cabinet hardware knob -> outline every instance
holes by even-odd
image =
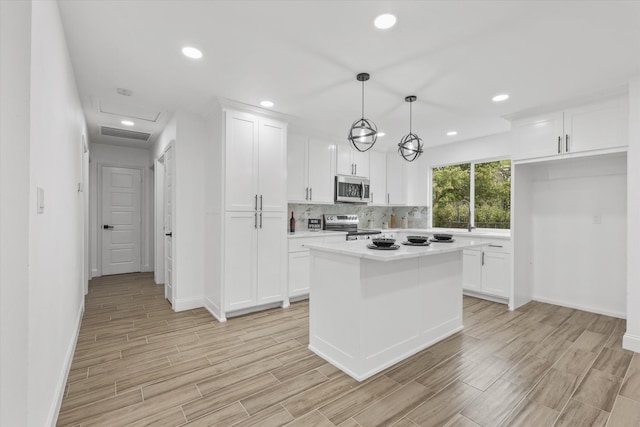
[[[561,152],[561,143],[562,137],[560,136],[558,136],[558,154],[562,153]]]
[[[260,213],[260,229],[264,228],[263,227],[263,215],[261,211]]]
[[[309,187],[306,188],[306,193],[305,200],[309,200]]]
[[[260,210],[263,210],[263,195],[260,195]]]
[[[565,152],[569,152],[569,136],[567,133],[565,136]]]
[[[312,198],[312,188],[309,188],[309,199],[311,202]]]
[[[254,228],[258,229],[256,228],[258,228],[257,225],[257,210],[254,214]]]
[[[257,202],[258,196],[257,193],[254,197],[254,208],[256,211],[258,206]]]

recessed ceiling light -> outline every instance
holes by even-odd
[[[186,56],[193,59],[198,59],[202,58],[203,54],[202,53],[199,49],[192,47],[185,47],[182,49],[182,53]]]
[[[385,132],[377,132],[377,137],[382,137],[386,135]]]
[[[449,136],[453,136],[457,135],[458,132],[456,131],[450,131],[445,135]]]
[[[394,26],[396,22],[396,18],[394,15],[390,14],[382,14],[375,18],[374,23],[375,26],[380,29],[388,29]]]
[[[274,105],[275,104],[271,101],[267,100],[264,100],[260,102],[260,105],[264,107],[273,107]]]
[[[499,102],[507,100],[509,97],[509,95],[507,94],[500,94],[495,96],[491,99],[495,102]]]
[[[134,122],[129,120],[122,120],[121,123],[122,125],[129,126],[133,126],[134,124]]]

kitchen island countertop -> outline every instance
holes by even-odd
[[[433,242],[428,246],[413,246],[403,245],[399,240],[395,243],[400,247],[395,250],[389,250],[371,249],[366,246],[373,243],[369,240],[362,240],[326,243],[312,243],[304,245],[308,248],[332,253],[379,261],[390,261],[414,258],[425,256],[459,251],[466,248],[481,247],[487,243],[481,239],[467,240],[456,240],[453,242]]]

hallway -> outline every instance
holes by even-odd
[[[352,426],[421,426],[569,425],[635,425],[640,421],[640,356],[619,347],[626,323],[620,319],[534,302],[510,313],[505,306],[465,296],[465,330],[360,384],[308,351],[308,302],[299,302],[286,309],[276,309],[231,319],[222,325],[203,309],[174,313],[163,295],[163,287],[154,285],[151,273],[98,277],[91,282],[80,335],[58,422],[59,426],[122,426],[161,425],[228,426],[233,425]]]

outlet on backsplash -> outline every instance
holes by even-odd
[[[293,212],[301,230],[307,228],[307,219],[312,218],[321,218],[325,214],[357,214],[360,222],[360,228],[367,228],[370,220],[373,222],[373,228],[382,228],[382,223],[385,222],[389,223],[392,213],[398,218],[406,217],[408,222],[408,228],[427,228],[427,206],[399,207],[387,207],[347,204],[323,205],[299,204],[288,204],[288,211]],[[400,226],[400,220],[397,225]]]

